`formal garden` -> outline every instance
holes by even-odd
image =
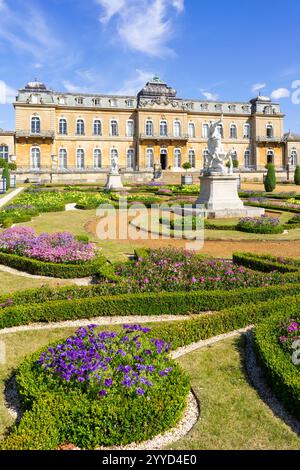
[[[245,204],[266,207],[266,215],[257,218],[204,219],[205,244],[201,252],[185,250],[185,239],[176,239],[176,234],[186,226],[192,231],[199,225],[195,217],[182,217],[165,209],[172,205],[194,204],[200,187],[153,183],[146,185],[128,185],[123,193],[108,192],[96,185],[66,186],[29,186],[0,210],[0,280],[0,330],[1,352],[5,357],[0,366],[0,448],[16,450],[35,449],[90,449],[148,445],[154,448],[189,449],[300,449],[300,382],[298,353],[300,341],[299,293],[300,283],[300,256],[296,249],[300,236],[300,195],[295,191],[271,192],[242,189],[239,193]],[[170,234],[169,240],[99,240],[96,228],[99,221],[96,210],[100,204],[110,204],[117,212],[122,210],[125,195],[131,207],[139,203],[144,205],[140,228],[146,235],[150,206],[164,204],[156,226],[150,230],[162,234],[166,229]],[[225,241],[231,243],[231,254],[206,252],[207,241],[217,246]],[[283,249],[270,249],[272,243],[281,245]]]

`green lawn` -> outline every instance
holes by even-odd
[[[274,416],[270,410],[260,399],[256,392],[249,384],[244,373],[243,360],[243,349],[240,337],[220,342],[177,359],[190,375],[193,389],[201,404],[201,418],[190,433],[171,447],[173,449],[278,449],[300,449],[300,438],[287,427],[284,423]],[[58,328],[54,330],[41,330],[13,333],[0,336],[0,340],[5,341],[7,356],[7,365],[0,367],[0,436],[12,423],[12,419],[4,407],[3,394],[5,381],[15,369],[25,356],[57,339],[65,337],[73,332],[73,328]]]
[[[184,356],[179,359],[180,363],[190,375],[192,382],[192,386],[201,404],[201,418],[189,434],[170,448],[174,449],[225,450],[249,449],[253,450],[294,449],[300,450],[300,439],[292,430],[273,414],[271,410],[260,399],[257,393],[249,384],[245,375],[243,361],[244,362],[242,340],[239,338],[223,341]]]
[[[0,295],[3,294],[12,292],[23,289],[36,288],[47,285],[53,286],[70,284],[71,282],[67,280],[55,280],[57,279],[50,280],[30,278],[14,275],[6,272],[0,271]]]

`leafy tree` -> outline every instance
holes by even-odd
[[[268,168],[267,176],[266,177],[264,181],[264,185],[266,193],[267,192],[273,192],[276,187],[276,172],[274,164],[268,164],[267,168]]]
[[[186,170],[186,171],[192,168],[192,166],[190,162],[188,161],[186,162],[184,162],[182,166],[182,168]]]

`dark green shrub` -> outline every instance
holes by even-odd
[[[267,169],[268,167],[268,171],[264,181],[265,191],[268,192],[273,192],[276,187],[276,170],[274,164],[268,164]]]
[[[6,164],[3,169],[2,174],[2,178],[6,180],[6,190],[9,190],[10,188],[10,171],[7,164]]]
[[[297,165],[295,170],[294,177],[294,182],[296,185],[300,185],[300,166],[298,165]]]

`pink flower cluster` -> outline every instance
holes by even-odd
[[[38,236],[32,228],[22,227],[15,227],[3,231],[0,235],[0,251],[11,253],[44,261],[59,263],[73,263],[91,260],[95,255],[95,250],[91,244],[84,243],[77,241],[71,233],[67,232],[50,234],[44,233]]]

